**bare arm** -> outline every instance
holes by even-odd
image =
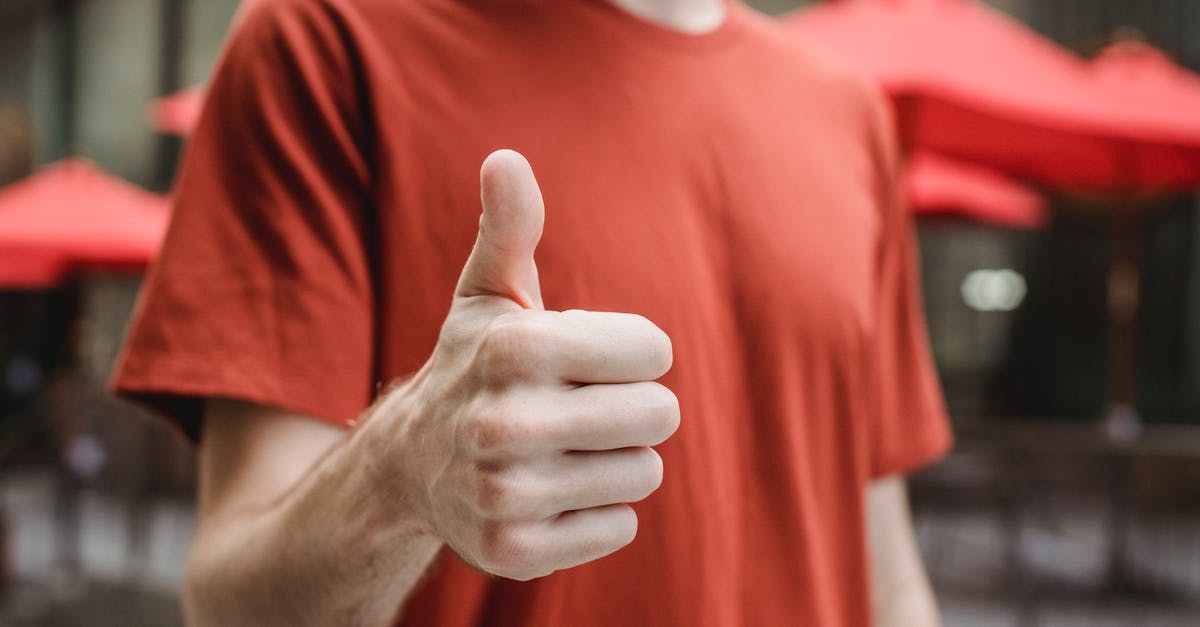
[[[876,627],[938,627],[941,621],[934,596],[916,545],[911,519],[905,482],[902,477],[888,477],[874,482],[866,491],[866,507],[872,586],[872,602]]]
[[[662,461],[650,447],[663,442],[679,426],[678,402],[669,390],[655,382],[671,365],[671,345],[665,333],[643,318],[629,314],[543,311],[532,254],[542,231],[542,200],[529,166],[518,154],[500,152],[486,159],[481,174],[484,212],[476,245],[466,263],[434,353],[414,377],[384,394],[349,433],[282,410],[231,401],[209,401],[201,449],[200,521],[186,573],[185,612],[192,625],[389,625],[443,543],[482,572],[523,581],[596,559],[629,544],[637,530],[637,516],[629,505],[651,494],[662,481]]]
[[[207,404],[200,462],[199,525],[189,561],[183,602],[189,625],[222,625],[383,624],[393,615],[435,555],[442,542],[414,516],[417,509],[396,494],[362,493],[373,481],[362,475],[371,469],[359,461],[347,432],[313,419],[273,408],[226,400],[213,400]]]

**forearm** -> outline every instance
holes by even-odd
[[[938,627],[942,624],[932,589],[926,577],[923,576],[899,585],[891,585],[883,590],[875,591],[873,601],[874,623],[875,627]]]
[[[395,477],[396,492],[380,494],[360,488],[380,484],[377,478],[364,476],[380,470],[365,460],[375,459],[363,433],[357,433],[336,445],[295,488],[269,506],[250,510],[215,514],[201,524],[190,555],[184,593],[185,612],[190,625],[388,625],[443,544],[421,519],[400,486],[403,478]]]
[[[935,598],[915,541],[904,480],[898,476],[879,480],[867,489],[866,502],[872,583],[872,602],[875,627],[939,627],[941,622]]]

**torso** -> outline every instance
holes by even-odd
[[[647,316],[673,337],[676,365],[663,381],[679,395],[684,425],[661,450],[667,472],[662,490],[637,507],[641,522],[638,540],[614,556],[524,585],[476,575],[448,553],[407,609],[408,625],[643,625],[868,624],[860,495],[867,480],[859,373],[874,323],[873,283],[880,226],[880,163],[873,151],[864,92],[852,81],[786,39],[764,20],[735,5],[718,31],[693,37],[650,26],[595,0],[563,2],[332,0],[361,59],[362,82],[375,133],[373,162],[378,223],[380,380],[413,372],[430,352],[478,223],[478,164],[494,148],[515,148],[531,161],[546,200],[546,229],[537,257],[546,307],[636,312]]]

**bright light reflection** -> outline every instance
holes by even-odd
[[[973,310],[982,312],[1011,311],[1017,308],[1022,302],[1027,292],[1026,281],[1022,275],[1011,269],[979,269],[971,272],[966,276],[961,286],[961,293],[965,304]]]

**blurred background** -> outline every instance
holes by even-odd
[[[959,442],[954,454],[911,480],[917,532],[948,626],[1200,625],[1200,231],[1195,190],[1200,183],[1200,78],[1186,71],[1200,69],[1200,3],[1184,0],[873,0],[819,3],[749,0],[799,36],[821,41],[877,78],[892,97],[910,166],[905,185],[917,219],[930,336]],[[193,523],[194,453],[170,427],[107,395],[104,387],[133,306],[141,272],[155,250],[168,212],[164,198],[207,77],[237,8],[238,0],[0,0],[0,625],[180,625],[176,598]]]

